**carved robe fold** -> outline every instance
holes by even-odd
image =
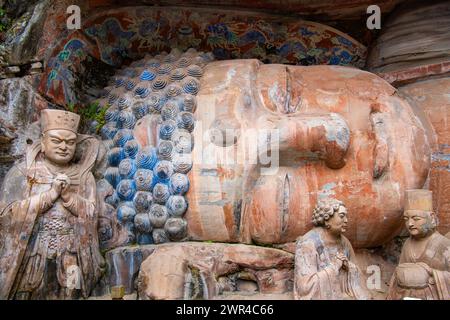
[[[450,300],[450,240],[437,232],[434,232],[429,238],[423,241],[427,241],[425,248],[421,254],[412,249],[412,243],[414,239],[408,238],[403,247],[398,266],[391,279],[390,288],[387,299],[394,300],[402,299],[406,297],[428,300]],[[432,276],[430,276],[422,264],[426,264],[432,271]]]
[[[336,300],[359,299],[367,299],[368,297],[366,290],[362,285],[360,277],[361,273],[355,262],[354,252],[348,239],[342,236],[338,243],[325,243],[323,235],[326,229],[320,228],[314,228],[303,236],[298,239],[295,255],[295,271],[294,294],[295,299],[306,300]],[[336,264],[332,263],[338,253],[344,253],[348,259],[349,263],[348,270],[339,269]]]
[[[80,162],[72,166],[66,174],[71,178],[70,199],[66,204],[61,198],[52,203],[49,193],[53,180],[57,173],[52,171],[45,165],[39,144],[34,144],[27,153],[26,161],[12,168],[5,178],[0,204],[0,299],[22,298],[18,294],[25,293],[30,299],[74,298],[72,289],[76,289],[80,296],[87,298],[103,271],[104,260],[99,251],[97,231],[96,193],[95,179],[90,171],[95,161],[95,153],[85,154]],[[84,142],[94,150],[96,146],[95,139],[84,137]],[[59,291],[56,296],[54,290]]]

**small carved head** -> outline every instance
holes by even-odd
[[[76,114],[67,111],[44,109],[41,113],[41,126],[42,130],[41,149],[47,159],[56,164],[61,165],[67,164],[73,159],[76,149],[77,133],[80,117]]]
[[[412,238],[422,238],[432,234],[435,230],[438,224],[437,218],[432,209],[432,192],[428,190],[418,189],[413,190],[407,190],[405,198],[405,208],[403,216],[405,223],[405,225]]]
[[[437,226],[437,218],[433,211],[415,210],[405,210],[403,216],[405,223],[406,227],[413,238],[422,238],[427,236],[434,232]]]
[[[322,227],[327,229],[334,234],[339,235],[345,232],[347,227],[347,210],[343,202],[332,198],[329,198],[324,200],[320,200],[313,211],[313,215],[312,220],[313,224],[317,227]]]

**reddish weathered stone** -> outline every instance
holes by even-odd
[[[225,291],[230,291],[236,293],[233,275],[237,279],[249,279],[256,284],[260,293],[265,294],[283,294],[292,290],[293,264],[293,255],[282,250],[238,244],[202,243],[187,243],[167,244],[159,245],[141,265],[138,280],[139,299],[176,299],[205,298],[210,299],[220,295]]]
[[[428,3],[417,3],[411,6],[403,6],[393,13],[382,29],[382,34],[377,40],[368,58],[367,65],[369,70],[375,72],[387,81],[399,88],[399,92],[410,102],[431,138],[433,154],[429,179],[429,187],[433,192],[433,206],[440,220],[439,231],[444,233],[450,231],[450,204],[448,195],[450,191],[449,154],[448,146],[450,142],[450,99],[448,95],[450,83],[450,79],[447,74],[450,70],[450,53],[448,28],[449,20],[448,12],[449,6],[447,1]]]
[[[445,145],[450,145],[450,98],[448,94],[450,86],[450,77],[441,77],[441,78],[425,80],[402,86],[399,88],[399,92],[403,94],[408,101],[423,110],[428,117],[437,135],[437,142],[440,146]]]
[[[449,147],[450,143],[450,98],[448,94],[450,86],[450,77],[442,77],[435,79],[431,79],[424,81],[420,81],[400,87],[399,91],[409,100],[411,104],[423,111],[430,120],[437,137],[437,145],[433,150],[429,183],[429,187],[433,192],[433,207],[437,214],[439,219],[439,225],[438,230],[444,234],[450,230],[450,151]]]
[[[394,71],[377,73],[380,77],[384,79],[388,82],[395,86],[399,86],[413,82],[417,80],[425,79],[428,77],[434,76],[447,73],[450,71],[450,62],[442,62],[440,63],[427,65],[425,66],[413,66],[406,69],[402,69]]]
[[[368,247],[380,245],[400,232],[404,190],[422,187],[428,174],[430,149],[428,138],[422,125],[407,102],[398,97],[394,88],[375,75],[352,68],[317,66],[311,67],[262,65],[255,60],[236,60],[210,63],[206,68],[201,83],[196,114],[199,121],[195,130],[194,166],[189,175],[191,186],[188,194],[189,208],[186,215],[190,236],[199,240],[232,241],[266,243],[280,243],[293,241],[310,229],[312,207],[320,197],[330,195],[345,202],[348,208],[349,220],[348,237],[355,247]],[[280,145],[272,148],[275,155],[279,152],[279,169],[266,175],[262,174],[260,162],[251,163],[247,160],[258,155],[254,148],[258,143],[252,140],[251,130],[279,129]],[[233,128],[233,137],[223,143],[202,135],[209,129],[224,133]],[[229,152],[230,163],[223,161],[225,151]],[[214,164],[211,160],[223,155],[222,161]],[[334,139],[337,144],[327,146]]]

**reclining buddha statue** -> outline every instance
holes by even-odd
[[[147,57],[119,71],[111,86],[107,87],[101,104],[110,106],[106,114],[107,122],[102,131],[109,153],[105,177],[112,187],[106,201],[108,207],[114,207],[124,224],[132,223],[133,218],[139,222],[134,228],[135,241],[159,243],[173,239],[210,240],[214,241],[269,244],[291,242],[313,227],[309,217],[319,197],[332,196],[345,202],[349,212],[348,238],[355,247],[374,247],[394,237],[402,227],[400,219],[405,189],[422,188],[428,174],[430,146],[425,130],[408,103],[397,95],[394,88],[373,74],[350,67],[266,65],[256,60],[211,61],[211,56],[189,50],[182,54],[175,49],[169,54]],[[163,225],[171,218],[184,219],[185,223],[170,220],[170,232]],[[150,221],[139,214],[147,210],[150,214]]]

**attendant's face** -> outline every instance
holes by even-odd
[[[44,133],[43,136],[41,146],[43,151],[46,158],[52,162],[59,165],[64,165],[69,163],[72,159],[74,155],[76,147],[76,141],[77,135],[71,131],[67,130],[61,130],[50,130]]]
[[[434,217],[432,212],[430,212],[419,210],[406,210],[403,216],[405,221],[406,227],[412,237],[417,238],[421,238],[426,236],[432,232],[435,228],[435,222]]]
[[[347,211],[346,207],[342,206],[340,206],[338,212],[334,213],[332,217],[327,221],[326,222],[326,226],[329,231],[330,232],[335,235],[339,235],[345,232],[347,228]]]

